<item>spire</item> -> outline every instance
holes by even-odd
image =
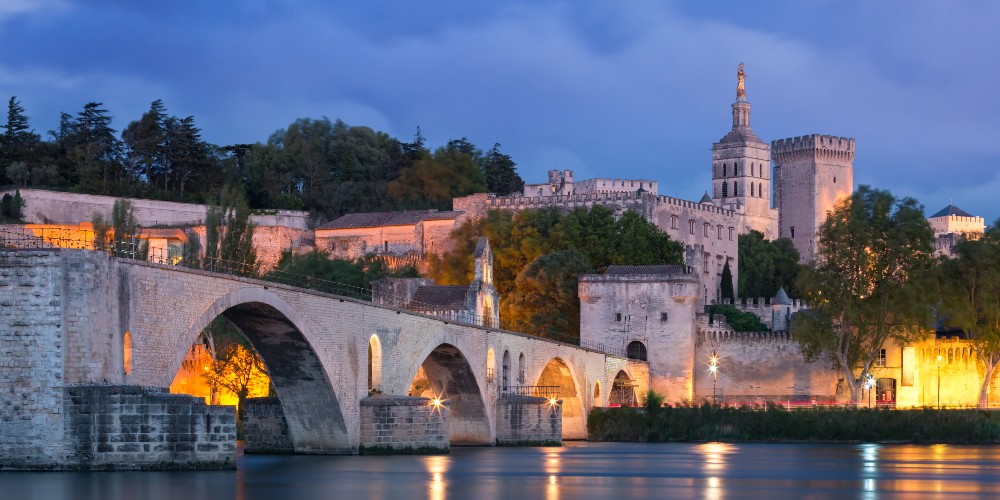
[[[742,61],[739,65],[737,76],[738,77],[737,94],[737,101],[746,101],[745,84],[745,80],[746,74],[744,71],[743,64]]]

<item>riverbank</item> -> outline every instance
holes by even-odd
[[[755,407],[723,407],[706,404],[702,406],[669,406],[640,409],[626,408],[596,408],[588,415],[588,429],[591,441],[644,442],[872,442],[990,444],[1000,443],[1000,412],[970,409],[956,410],[914,409],[910,410],[826,408],[787,410],[779,406]]]

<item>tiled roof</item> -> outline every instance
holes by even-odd
[[[466,309],[466,298],[470,287],[466,285],[434,285],[432,286],[422,286],[417,289],[412,298],[408,308],[415,310],[462,310]]]
[[[970,214],[959,208],[952,203],[949,204],[949,205],[933,215],[929,217],[931,218],[951,216],[970,217],[975,217]]]
[[[418,210],[416,211],[379,212],[347,214],[323,225],[318,229],[339,229],[389,226],[412,225],[422,221],[433,220],[453,220],[465,212],[457,211]]]
[[[700,198],[699,204],[704,204],[709,203],[709,205],[712,201],[712,199],[708,192],[706,191],[701,199]]]
[[[678,265],[652,265],[638,266],[616,265],[610,265],[605,271],[604,275],[669,275],[682,274],[684,271],[684,266]]]

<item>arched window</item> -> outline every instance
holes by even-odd
[[[495,354],[493,348],[489,348],[487,354],[487,383],[493,383],[495,375]]]
[[[709,237],[710,235],[710,224],[708,223],[704,223],[703,228],[704,228],[704,232],[703,233],[705,237]]]
[[[751,190],[750,196],[753,197],[755,196],[755,192],[754,185],[755,184],[751,183],[750,182]]]
[[[519,371],[518,378],[518,385],[525,385],[526,373],[525,355],[522,352],[519,356],[519,362],[518,367]]]
[[[126,376],[131,374],[133,365],[132,358],[132,352],[133,348],[132,343],[132,337],[129,331],[126,331],[123,336],[123,372]]]
[[[601,389],[599,380],[595,382],[594,393],[594,404],[595,406],[599,406],[601,394]]]
[[[722,187],[722,197],[724,198],[728,196],[728,186],[726,182],[723,182]]]
[[[647,360],[647,353],[646,346],[642,342],[638,341],[631,341],[627,346],[627,357],[630,359],[645,361]]]
[[[719,225],[717,227],[717,237],[718,239],[722,239],[723,237],[723,226]]]
[[[728,229],[729,235],[729,240],[732,241],[733,241],[734,237],[734,229],[733,227],[729,227]]]
[[[738,191],[737,184],[734,180],[733,185],[733,196],[738,196]]]
[[[502,377],[501,379],[502,385],[501,385],[503,392],[509,392],[510,388],[510,378],[511,360],[509,351],[505,350],[502,361]]]
[[[671,228],[674,229],[678,229],[679,216],[674,215],[672,216],[671,217]]]
[[[369,391],[381,391],[382,373],[382,350],[380,341],[377,335],[372,335],[369,340],[368,359],[368,387]]]
[[[953,347],[948,349],[947,357],[947,361],[949,364],[953,363],[954,359],[954,351]]]
[[[758,183],[758,196],[763,198],[764,196],[763,190],[762,183]]]
[[[727,165],[725,164],[723,164],[722,175],[722,177],[726,177],[727,175]]]
[[[738,172],[738,163],[734,163],[734,166],[733,171],[734,177],[739,175]]]

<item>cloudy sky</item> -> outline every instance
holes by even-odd
[[[643,1],[368,1],[360,2],[237,0],[136,2],[123,0],[0,0],[0,96],[17,95],[38,133],[55,129],[60,111],[75,113],[88,101],[103,102],[114,116],[117,129],[138,118],[154,99],[163,99],[171,114],[194,115],[207,140],[219,144],[262,141],[300,116],[338,118],[409,140],[419,125],[432,147],[463,135],[485,150],[497,141],[514,159],[527,182],[541,182],[549,168],[573,168],[576,178],[621,177],[659,180],[662,194],[697,200],[709,186],[710,147],[729,130],[737,64],[745,63],[753,129],[765,140],[815,133],[856,137],[855,181],[916,197],[931,213],[953,202],[992,223],[999,215],[1000,170],[1000,64],[995,55],[1000,43],[1000,2],[795,0],[759,2]]]

